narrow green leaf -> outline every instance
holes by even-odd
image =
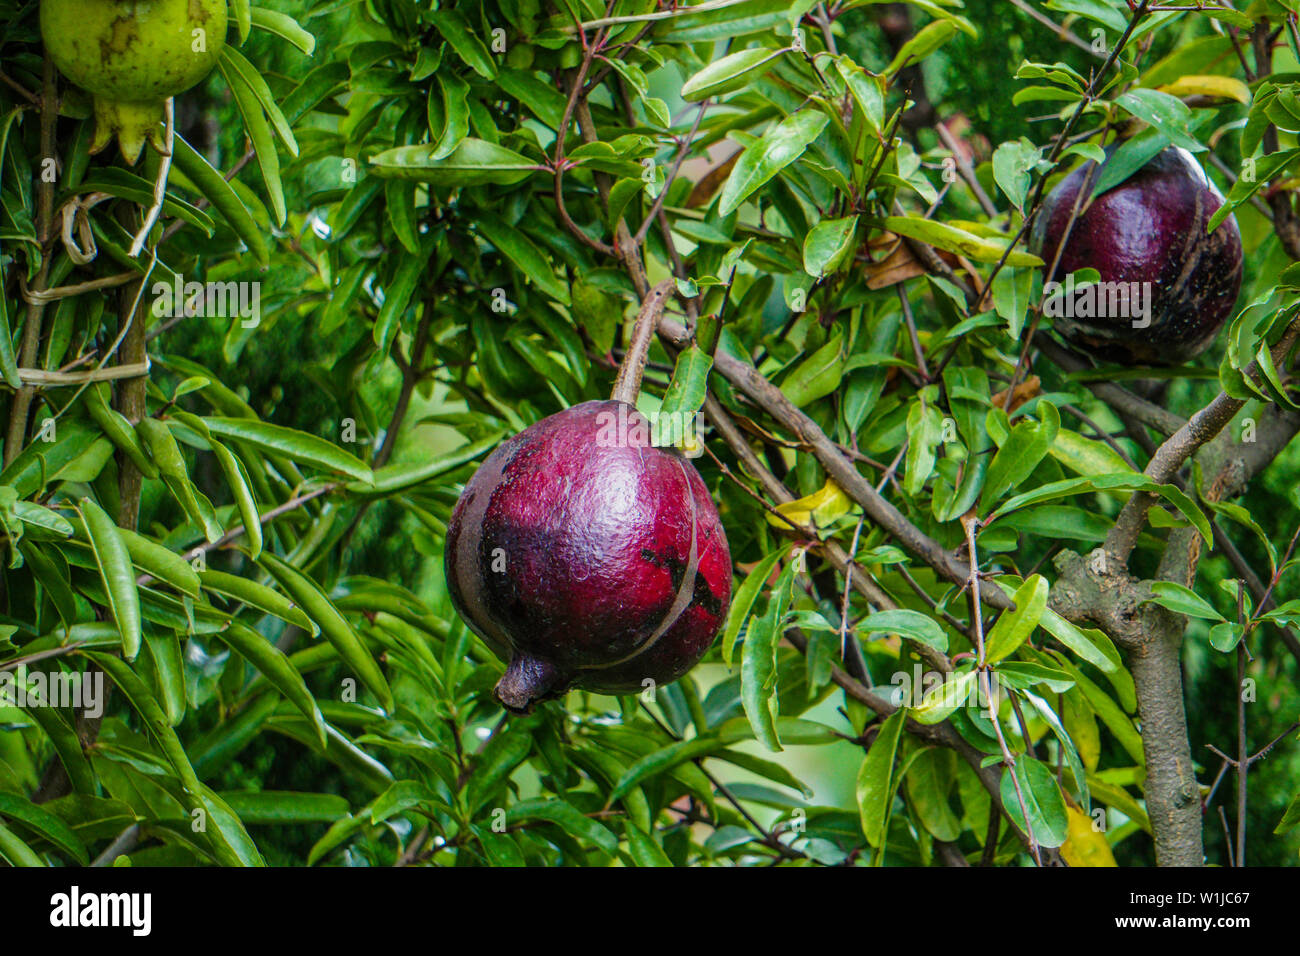
[[[370,468],[351,454],[326,440],[302,431],[261,421],[242,418],[209,417],[202,419],[211,433],[220,437],[243,442],[265,452],[282,454],[291,459],[323,470],[338,473],[367,483],[373,478]]]
[[[741,630],[747,620],[757,598],[776,565],[789,550],[788,545],[763,557],[748,574],[733,596],[723,634],[722,657],[730,667],[735,644]]]
[[[261,635],[237,621],[231,621],[227,628],[216,635],[255,668],[296,707],[313,726],[323,750],[327,745],[326,726],[319,707],[300,674],[283,652]]]
[[[114,522],[102,508],[89,498],[81,498],[80,507],[86,531],[109,603],[109,608],[122,640],[123,653],[128,660],[134,660],[140,649],[142,640],[142,623],[138,591],[128,548]]]
[[[275,555],[264,552],[259,562],[306,613],[319,624],[323,635],[336,648],[340,657],[378,698],[383,709],[390,712],[394,705],[392,693],[381,669],[352,627],[313,581]]]
[[[859,769],[856,784],[856,796],[863,833],[871,846],[879,847],[883,842],[894,792],[892,784],[894,761],[905,718],[903,711],[899,711],[884,720]]]

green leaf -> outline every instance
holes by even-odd
[[[656,38],[669,43],[695,43],[741,37],[760,32],[771,34],[782,24],[788,30],[789,0],[733,0],[725,3],[695,5],[701,9],[686,7],[678,8],[676,15],[657,24],[655,31]]]
[[[1032,175],[1041,159],[1041,150],[1024,137],[1019,140],[1001,144],[993,154],[992,165],[995,180],[1003,192],[1017,209],[1022,209],[1032,179]]]
[[[299,608],[279,593],[254,580],[236,575],[209,569],[199,573],[199,579],[203,588],[272,615],[292,625],[301,627],[315,637],[320,633],[319,627]]]
[[[452,154],[457,147],[469,134],[470,129],[469,114],[469,85],[463,80],[453,74],[448,73],[439,78],[439,86],[441,94],[444,120],[440,130],[429,130],[437,135],[437,147],[432,155],[433,160],[441,160]]]
[[[942,443],[943,429],[943,418],[936,407],[937,389],[929,386],[920,393],[917,400],[910,404],[907,419],[907,431],[908,441],[905,463],[904,489],[911,495],[919,495],[933,474],[937,448]]]
[[[161,708],[147,687],[126,662],[104,653],[90,652],[86,655],[95,662],[118,687],[142,720],[149,733],[175,771],[181,783],[180,799],[192,811],[199,810],[209,817],[214,817],[213,808],[204,796],[206,790],[195,773],[184,748],[174,729],[169,725]],[[222,826],[209,826],[207,830],[208,841],[219,862],[225,865],[240,866],[245,864],[245,860],[230,842]]]
[[[835,59],[836,69],[864,118],[875,132],[880,132],[884,125],[884,106],[885,102],[884,79],[877,75],[870,74],[846,55],[842,54]]]
[[[1212,626],[1209,633],[1209,641],[1212,647],[1221,652],[1225,653],[1234,649],[1244,635],[1244,626],[1234,622],[1223,621]]]
[[[830,339],[793,369],[781,384],[781,391],[794,407],[802,408],[836,391],[843,379],[846,357],[843,353],[843,336],[837,331]]]
[[[1156,603],[1176,613],[1207,620],[1218,621],[1225,621],[1224,617],[1206,600],[1187,587],[1170,581],[1153,581],[1150,586],[1153,597],[1142,603]]]
[[[1053,654],[1056,663],[1073,678],[1092,709],[1136,764],[1143,765],[1145,761],[1142,739],[1130,718],[1112,698],[1062,655]]]
[[[856,784],[856,796],[862,829],[868,843],[875,848],[881,846],[887,829],[890,808],[894,796],[893,773],[894,761],[905,719],[904,712],[899,711],[884,720],[859,769]]]
[[[719,210],[721,215],[728,216],[738,208],[746,199],[783,169],[800,157],[811,143],[818,137],[830,121],[828,115],[816,110],[803,110],[786,118],[768,129],[758,141],[744,150],[732,170],[719,195]]]
[[[245,130],[253,147],[254,152],[274,215],[274,221],[277,226],[283,226],[287,218],[287,210],[281,176],[279,160],[271,128],[257,94],[234,65],[228,55],[232,49],[228,46],[223,48],[219,68],[226,79],[244,123]]]
[[[408,180],[391,179],[384,181],[384,203],[389,222],[400,243],[409,254],[416,255],[420,253],[421,249],[416,218],[416,191],[419,185]]]
[[[776,565],[789,551],[788,545],[764,556],[747,575],[741,585],[734,593],[724,629],[721,649],[724,662],[730,667],[736,640],[750,613],[756,600]]]
[[[223,792],[218,795],[246,825],[290,825],[320,823],[332,823],[349,815],[349,804],[343,797],[328,793],[262,790],[245,792]]]
[[[1123,93],[1115,100],[1116,104],[1158,130],[1172,143],[1191,152],[1202,152],[1207,148],[1199,142],[1190,130],[1191,109],[1175,96],[1157,90],[1136,88]]]
[[[475,764],[466,794],[466,806],[471,817],[475,817],[496,796],[507,796],[499,790],[514,771],[529,757],[533,744],[530,733],[515,723],[506,727],[491,738]]]
[[[1269,154],[1252,162],[1254,175],[1242,175],[1234,182],[1227,195],[1225,201],[1211,217],[1207,225],[1207,233],[1213,231],[1239,206],[1246,202],[1262,187],[1274,178],[1300,154],[1300,149],[1287,149]]]
[[[805,237],[803,248],[803,265],[805,272],[817,279],[835,272],[856,247],[854,242],[858,217],[850,216],[845,218],[824,220],[816,225]]]
[[[1296,795],[1292,800],[1278,824],[1273,833],[1279,835],[1288,832],[1295,827],[1300,824],[1300,791]]]
[[[678,354],[672,377],[655,421],[656,440],[659,445],[682,446],[696,441],[696,436],[687,423],[693,420],[703,407],[707,393],[708,378],[714,359],[696,345],[692,344]]]
[[[242,239],[259,262],[265,265],[269,260],[269,250],[265,236],[246,206],[223,176],[215,169],[177,133],[174,138],[173,159],[175,165],[224,218],[236,234]]]
[[[303,53],[310,56],[315,50],[315,37],[309,32],[301,27],[295,19],[285,14],[259,6],[251,9],[251,25],[272,33],[291,43]]]
[[[169,584],[192,597],[199,597],[199,577],[187,561],[176,553],[146,537],[128,529],[120,528],[116,531],[128,550],[132,563],[146,573]]]
[[[1015,250],[1007,254],[1005,244],[991,239],[985,239],[948,224],[920,217],[888,216],[881,223],[884,229],[978,261],[989,262],[1001,261],[1005,254],[1005,264],[1013,268],[1038,267],[1044,264],[1040,258],[1029,253]]]
[[[145,635],[144,645],[148,653],[147,669],[152,670],[153,683],[169,724],[177,727],[185,717],[186,704],[185,671],[179,639],[174,631],[151,631]]]
[[[43,807],[24,798],[7,793],[0,793],[0,816],[25,827],[53,844],[83,866],[89,862],[87,850],[81,838],[60,818]]]
[[[1111,475],[1092,478],[1075,478],[1053,482],[1009,499],[988,518],[986,526],[1001,516],[1026,506],[1077,494],[1111,490],[1128,491],[1146,491],[1166,498],[1188,518],[1201,534],[1208,546],[1212,541],[1212,533],[1208,520],[1200,509],[1184,492],[1172,485],[1162,485],[1145,476],[1131,473],[1127,475]]]
[[[397,495],[425,484],[469,462],[476,460],[492,450],[501,442],[505,432],[493,432],[483,439],[462,445],[451,451],[439,456],[422,460],[396,463],[384,466],[373,473],[373,480],[349,483],[346,489],[352,494],[362,496],[388,496]]]
[[[859,634],[868,635],[875,633],[895,633],[904,638],[918,642],[945,652],[949,649],[947,636],[938,622],[926,615],[916,611],[904,609],[897,609],[877,612],[868,615],[857,624]]]
[[[227,628],[215,635],[255,668],[299,710],[314,728],[322,749],[327,746],[327,731],[320,709],[299,672],[282,651],[260,634],[236,621],[231,621]]]
[[[13,867],[46,867],[44,860],[10,829],[0,824],[0,855]]]
[[[1113,673],[1122,667],[1122,662],[1118,649],[1104,632],[1091,628],[1081,628],[1066,620],[1050,608],[1045,608],[1039,621],[1039,625],[1078,656],[1097,667],[1105,673]]]
[[[227,46],[222,48],[220,63],[229,82],[233,73],[238,75],[239,79],[247,88],[264,112],[271,125],[292,156],[298,157],[299,148],[289,123],[283,114],[261,73],[235,48]]]
[[[919,753],[906,767],[905,776],[909,806],[926,830],[935,838],[951,842],[957,840],[963,828],[960,821],[950,807],[948,796],[955,781],[955,767],[952,752],[937,748],[930,748]]]
[[[85,394],[87,412],[118,450],[126,454],[144,477],[152,480],[158,477],[158,469],[145,452],[130,422],[119,412],[109,406],[107,400],[108,386],[96,384],[88,388]]]
[[[535,285],[552,298],[567,306],[570,301],[568,285],[558,277],[554,268],[537,246],[518,229],[492,217],[481,217],[476,224],[478,233],[521,270]]]
[[[371,157],[369,161],[378,176],[411,179],[442,187],[459,187],[492,183],[508,185],[522,181],[539,167],[520,154],[495,144],[470,137],[463,140],[449,156],[439,159],[432,157],[437,148],[429,145],[402,146],[383,151]]]
[[[273,554],[263,553],[259,562],[306,613],[319,624],[322,633],[338,652],[339,656],[377,697],[384,710],[392,711],[394,703],[392,693],[382,671],[369,651],[354,630],[315,583],[305,575]]]
[[[1016,758],[1013,780],[1011,771],[1004,770],[1000,786],[1000,794],[1007,816],[1022,832],[1026,832],[1026,810],[1029,830],[1035,842],[1044,847],[1057,847],[1064,843],[1069,828],[1065,802],[1052,771],[1041,762],[1022,754]],[[1019,783],[1020,796],[1017,795],[1016,782]],[[1021,796],[1025,804],[1022,811]]]
[[[766,612],[750,623],[742,649],[741,696],[745,712],[756,738],[772,751],[782,750],[777,734],[775,719],[777,711],[777,646],[782,634],[782,626],[791,601],[795,568],[799,561],[788,562],[770,596]]]
[[[930,725],[940,723],[966,704],[971,694],[976,691],[978,682],[978,672],[971,670],[948,674],[942,684],[933,688],[925,694],[919,705],[910,710],[909,715],[919,723]]]
[[[1100,171],[1096,176],[1090,198],[1094,199],[1124,182],[1170,144],[1169,139],[1158,129],[1150,127],[1120,144],[1105,160]]]
[[[552,823],[571,836],[593,843],[600,849],[610,854],[617,852],[618,840],[606,827],[582,814],[577,808],[562,799],[538,798],[524,801],[507,808],[506,817],[507,825],[540,821]]]
[[[402,321],[423,278],[428,255],[402,253],[391,281],[385,286],[383,302],[372,330],[372,337],[378,348],[376,359],[387,357],[393,341],[402,325]]]
[[[624,832],[628,842],[629,853],[637,867],[673,867],[672,862],[651,836],[629,821],[624,823]]]
[[[1014,610],[1003,611],[986,638],[986,662],[994,663],[1014,653],[1038,625],[1048,601],[1049,586],[1047,580],[1040,575],[1035,574],[1025,581],[1013,596]]]
[[[90,498],[81,498],[80,508],[86,531],[109,603],[109,608],[121,638],[123,653],[128,660],[134,660],[140,650],[142,638],[142,624],[139,597],[129,551],[119,532],[118,527],[103,509]]]
[[[952,20],[936,20],[929,23],[903,44],[889,65],[883,72],[887,75],[894,75],[909,66],[919,63],[950,41],[959,29],[957,23]]]
[[[217,521],[209,503],[201,495],[190,480],[185,460],[171,431],[164,423],[155,418],[145,416],[136,425],[136,431],[154,461],[165,484],[194,526],[201,529],[208,541],[215,542],[225,531]]]
[[[281,454],[293,460],[327,471],[342,474],[360,481],[370,482],[373,476],[369,467],[349,453],[328,441],[305,432],[253,419],[239,418],[210,417],[202,419],[211,433],[220,437],[243,442],[264,452]]]
[[[93,176],[83,181],[78,187],[79,193],[103,192],[129,200],[147,208],[152,203],[154,184],[126,170],[112,167],[97,168]],[[163,203],[163,214],[178,218],[206,233],[210,238],[213,234],[213,222],[208,215],[189,203],[170,193]]]
[[[681,87],[680,96],[688,102],[697,102],[742,88],[758,80],[767,71],[760,68],[782,54],[781,50],[774,51],[766,48],[750,48],[733,53],[711,62],[691,76]]]
[[[431,22],[456,53],[462,61],[485,79],[492,80],[496,78],[496,68],[488,49],[475,34],[463,15],[454,9],[444,9],[431,13],[425,14],[425,19]]]

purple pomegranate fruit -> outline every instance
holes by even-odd
[[[1071,282],[1046,288],[1045,313],[1054,317],[1056,329],[1071,343],[1102,359],[1129,365],[1178,364],[1209,348],[1234,307],[1242,279],[1242,247],[1238,227],[1232,215],[1207,234],[1207,224],[1224,199],[1189,152],[1181,148],[1168,147],[1121,184],[1090,201],[1085,193],[1052,278],[1057,283],[1074,271],[1090,267],[1099,272],[1101,283],[1076,291]],[[1046,198],[1030,241],[1049,270],[1069,225],[1081,188],[1091,190],[1098,174],[1091,161],[1066,176]]]
[[[641,692],[647,679],[661,685],[678,679],[701,659],[724,621],[730,598],[731,564],[726,537],[710,495],[694,466],[672,451],[651,446],[649,422],[627,403],[610,400],[586,402],[541,420],[499,446],[466,485],[449,521],[445,552],[446,576],[454,605],[465,621],[509,667],[496,688],[497,699],[510,711],[521,712],[574,686],[611,694]]]

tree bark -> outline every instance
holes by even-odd
[[[1152,824],[1157,866],[1203,866],[1204,860],[1200,796],[1190,748],[1185,712],[1181,668],[1182,624],[1171,617],[1168,624],[1129,654],[1130,667],[1136,689],[1146,770],[1144,789],[1147,811]]]

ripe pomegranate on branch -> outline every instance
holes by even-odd
[[[731,561],[725,532],[708,491],[694,466],[673,450],[652,445],[650,423],[634,408],[646,354],[672,283],[662,283],[647,295],[610,401],[588,401],[545,418],[503,443],[467,483],[447,526],[445,572],[453,602],[464,620],[509,667],[494,691],[500,704],[518,714],[575,686],[603,694],[633,693],[677,680],[702,659],[725,619],[731,590]]]
[[[1056,317],[1055,328],[1070,342],[1096,357],[1129,365],[1165,365],[1181,363],[1207,350],[1232,312],[1242,281],[1242,246],[1236,219],[1231,215],[1210,232],[1206,226],[1224,199],[1187,150],[1169,146],[1118,186],[1090,197],[1098,178],[1098,166],[1090,161],[1072,171],[1047,196],[1030,240],[1050,270],[1059,252],[1059,261],[1049,280],[1059,281],[1077,270],[1096,269],[1108,300],[1119,308],[1105,308],[1093,289],[1088,309],[1074,307],[1085,295],[1060,303],[1065,314]]]

